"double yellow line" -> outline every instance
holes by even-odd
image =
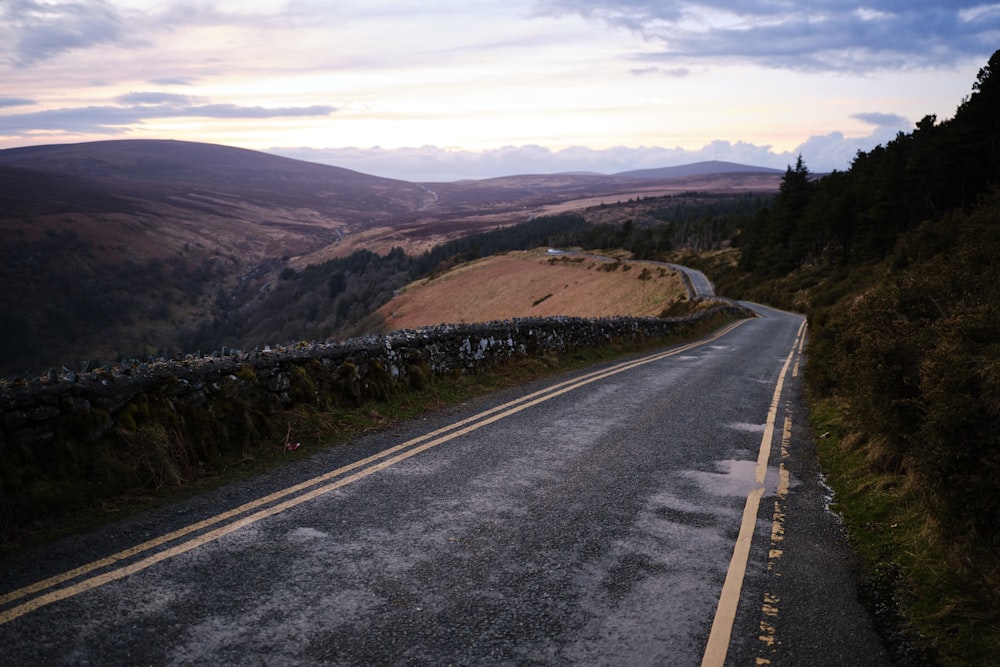
[[[382,451],[371,456],[273,493],[108,556],[0,596],[0,608],[25,598],[31,598],[0,612],[0,624],[6,623],[47,605],[67,599],[138,572],[227,535],[237,530],[341,488],[425,451],[583,386],[715,341],[747,320],[731,324],[707,338],[669,350],[619,364],[560,383],[482,412]],[[131,559],[189,536],[188,539],[136,560]],[[105,569],[103,573],[91,574]]]
[[[773,394],[762,437],[755,469],[755,487],[747,496],[737,539],[720,596],[702,661],[702,667],[721,667],[725,663],[740,596],[748,563],[751,545],[756,526],[760,503],[765,491],[764,483],[776,428],[777,415],[785,381],[792,361],[802,354],[805,338],[806,322],[803,320],[780,372]],[[793,375],[798,373],[798,361],[796,361]]]

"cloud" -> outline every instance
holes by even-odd
[[[0,135],[11,136],[29,136],[35,133],[54,131],[67,134],[84,133],[111,135],[124,133],[130,125],[141,123],[141,119],[133,110],[122,107],[84,107],[38,111],[33,113],[0,115]]]
[[[161,105],[165,104],[177,106],[189,106],[196,103],[200,100],[195,97],[172,93],[158,92],[133,92],[119,96],[115,101],[124,105]]]
[[[865,123],[879,127],[908,128],[912,126],[909,120],[897,114],[873,112],[854,113],[852,117]]]
[[[121,17],[110,3],[103,0],[80,0],[73,2],[47,2],[32,0],[9,0],[3,3],[1,18],[4,25],[1,35],[8,44],[12,44],[15,64],[27,66],[49,59],[64,52],[109,43],[127,43],[126,32]]]
[[[687,77],[691,74],[691,70],[685,67],[669,68],[665,68],[653,66],[648,67],[634,68],[629,70],[632,74],[641,76],[652,75],[658,75],[676,78],[683,78]]]
[[[716,140],[698,149],[654,147],[619,147],[596,149],[579,146],[555,150],[536,145],[510,146],[484,151],[449,150],[434,146],[411,147],[398,149],[370,148],[272,148],[268,152],[297,159],[333,165],[371,174],[415,182],[446,182],[533,173],[588,172],[610,174],[631,170],[672,166],[715,160],[782,169],[792,165],[800,153],[811,171],[821,173],[848,168],[859,151],[868,151],[893,139],[899,130],[896,124],[877,126],[871,135],[860,137],[847,137],[840,132],[811,136],[793,151],[776,152],[771,146]],[[889,114],[859,114],[885,120],[902,118]]]
[[[34,100],[23,98],[4,97],[0,97],[0,108],[6,107],[23,106],[28,106],[36,104]]]
[[[841,0],[814,0],[810,2],[745,2],[741,0],[707,0],[700,2],[677,0],[538,0],[538,14],[555,16],[576,15],[637,33],[655,48],[635,57],[655,62],[687,63],[697,61],[747,63],[790,70],[867,72],[873,69],[890,70],[948,66],[993,53],[1000,24],[1000,10],[979,0],[871,0],[866,3],[846,3]]]
[[[209,104],[182,108],[160,108],[162,113],[161,117],[193,116],[202,117],[239,119],[244,118],[252,118],[256,119],[282,117],[307,117],[326,116],[335,112],[337,108],[333,106],[323,105],[316,105],[305,107],[283,107],[279,108],[255,106],[251,107],[229,104]]]
[[[31,113],[0,115],[0,136],[29,136],[35,133],[54,131],[69,134],[94,134],[113,135],[125,133],[132,127],[153,119],[188,117],[235,119],[259,119],[289,117],[313,117],[330,115],[336,111],[336,107],[324,105],[297,107],[277,107],[243,106],[231,104],[204,104],[202,98],[160,92],[133,92],[118,97],[119,106],[94,106],[45,110]]]
[[[169,86],[190,86],[194,85],[195,79],[184,77],[163,77],[161,78],[152,79],[148,82],[156,85]]]

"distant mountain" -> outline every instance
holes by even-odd
[[[770,174],[783,174],[785,170],[712,160],[677,166],[627,171],[614,174],[614,176],[624,178],[649,179],[667,179],[726,174],[747,173]]]
[[[250,150],[203,143],[162,140],[116,140],[60,145],[46,145],[0,150],[0,166],[13,167],[85,179],[94,188],[121,196],[128,196],[183,205],[194,200],[197,207],[204,207],[204,196],[218,196],[275,207],[282,206],[307,207],[321,213],[350,214],[360,220],[381,218],[388,214],[407,212],[424,204],[428,196],[425,189],[415,184],[368,175],[342,168],[290,159]]]
[[[613,175],[583,174],[530,175],[450,183],[411,183],[234,147],[178,141],[119,140],[0,149],[0,376],[86,359],[182,352],[192,340],[192,333],[268,294],[284,275],[292,275],[306,267],[362,249],[385,255],[396,245],[415,255],[440,243],[485,230],[518,223],[536,216],[601,204],[689,191],[763,192],[776,189],[779,178],[770,173],[694,176],[680,168]],[[277,328],[262,333],[264,343],[276,342]],[[711,167],[702,167],[698,174],[711,174]]]
[[[84,359],[182,351],[185,338],[206,320],[224,315],[236,295],[264,289],[290,258],[316,252],[344,238],[410,215],[434,200],[424,186],[231,147],[176,141],[106,141],[77,144],[38,146],[0,150],[0,363],[0,375]]]

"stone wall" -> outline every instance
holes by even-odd
[[[176,406],[201,406],[235,393],[225,385],[240,385],[240,396],[258,396],[264,412],[273,412],[316,397],[293,395],[293,380],[306,378],[316,385],[331,385],[358,401],[385,391],[385,387],[373,388],[367,380],[386,374],[393,384],[409,382],[414,369],[423,369],[435,375],[472,371],[500,363],[515,355],[532,355],[597,347],[613,340],[628,341],[666,336],[725,310],[744,317],[748,312],[735,305],[722,305],[687,318],[531,318],[477,324],[443,325],[339,342],[300,344],[246,352],[238,351],[174,360],[139,362],[78,372],[65,369],[29,380],[0,381],[0,426],[3,444],[30,444],[52,440],[65,431],[61,421],[79,423],[79,415],[96,409],[106,412],[112,423],[99,425],[97,430],[114,425],[114,415],[138,396],[152,390],[169,396]]]
[[[214,460],[251,450],[259,441],[274,442],[277,416],[301,407],[326,408],[354,406],[426,384],[431,377],[470,372],[502,363],[513,356],[540,355],[598,347],[613,341],[631,342],[677,334],[710,317],[753,315],[735,304],[722,304],[686,318],[532,318],[480,324],[445,325],[339,342],[294,345],[173,360],[149,360],[80,371],[49,372],[43,377],[0,382],[0,460],[4,461],[0,484],[0,508],[9,516],[43,504],[54,493],[83,502],[124,489],[176,483],[196,475]]]

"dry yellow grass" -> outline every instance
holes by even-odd
[[[519,251],[483,259],[460,266],[440,276],[411,284],[379,310],[388,331],[447,323],[476,322],[536,316],[557,316],[600,317],[617,315],[656,316],[673,303],[687,296],[680,278],[672,269],[648,262],[632,261],[620,264],[614,271],[605,270],[613,265],[595,259],[569,255],[550,256],[545,251]]]

